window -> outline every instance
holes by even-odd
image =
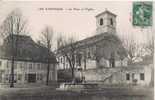
[[[82,66],[81,65],[82,53],[81,55],[80,53],[76,55],[76,62],[78,66]]]
[[[29,64],[29,69],[32,69],[32,64]]]
[[[2,81],[2,74],[4,73],[0,73],[0,84]]]
[[[128,72],[126,75],[126,80],[130,80],[130,74]]]
[[[110,18],[110,23],[113,27],[113,20],[114,19]]]
[[[17,74],[14,74],[14,81],[16,84],[17,80]]]
[[[2,61],[0,61],[0,67],[2,65]]]
[[[9,74],[6,74],[5,76],[5,80],[8,81],[9,79]]]
[[[28,78],[28,74],[25,74],[25,79],[27,82]]]
[[[91,55],[90,50],[87,55],[88,58],[91,58]]]
[[[100,25],[103,25],[103,18],[101,18],[100,21]]]
[[[20,69],[23,69],[23,63],[19,63],[20,67]]]
[[[37,80],[40,80],[40,74],[37,74]]]
[[[145,80],[144,73],[140,73],[140,80]]]
[[[41,71],[41,66],[39,62],[37,65],[39,71],[40,69]]]
[[[47,64],[41,64],[40,68],[43,70],[46,68]]]
[[[61,64],[63,62],[63,58],[61,56],[61,62],[60,60]]]
[[[80,54],[79,57],[79,66],[81,66],[82,54]]]
[[[26,70],[27,70],[27,63],[25,63],[27,62],[23,63],[23,69]]]
[[[22,79],[22,75],[20,74],[18,74],[18,80],[21,80]]]
[[[65,56],[63,56],[63,66],[65,66]]]
[[[12,79],[12,74],[7,74],[6,77],[6,81],[10,81],[8,82],[10,83]],[[14,83],[18,82],[16,81],[17,77],[16,73],[15,75],[14,73]]]
[[[37,74],[37,80],[43,80],[43,75],[41,74]]]
[[[14,62],[14,70],[18,69],[17,68],[17,62]]]
[[[111,53],[111,57],[109,63],[110,61],[110,67],[114,68],[115,66],[115,54],[113,53]]]
[[[114,68],[115,66],[115,59],[112,58],[111,61],[111,67]]]
[[[10,65],[9,61],[7,61],[7,65],[6,68],[8,69]]]
[[[68,68],[68,64],[66,64],[66,68]]]
[[[35,63],[32,64],[32,68],[33,70],[37,69],[37,67]]]
[[[43,76],[44,75],[40,74],[40,80],[43,80]]]
[[[136,74],[132,73],[132,79],[134,80],[135,75]]]

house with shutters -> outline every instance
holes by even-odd
[[[14,40],[18,39],[17,44],[17,52],[14,61],[14,83],[40,83],[45,84],[46,80],[47,70],[47,58],[48,54],[47,52],[47,48],[41,45],[34,42],[30,36],[22,35],[13,35]],[[3,44],[0,47],[0,83],[9,83],[11,79],[11,72],[12,54],[12,48],[11,50],[12,45],[15,45],[15,42],[12,43],[11,39],[11,36],[7,36],[4,40]],[[53,82],[57,81],[57,61],[55,56],[53,52],[50,52],[50,68],[49,81]]]

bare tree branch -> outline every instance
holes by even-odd
[[[58,48],[58,52],[59,52],[64,56],[65,56],[67,60],[69,63],[70,68],[72,73],[72,78],[74,81],[75,77],[74,73],[75,75],[74,71],[75,69],[76,57],[77,51],[75,39],[72,37],[66,40],[61,36],[59,38],[58,36],[57,42]]]
[[[0,34],[2,38],[4,38],[10,35],[11,34],[18,34],[16,35],[21,34],[25,34],[26,30],[27,20],[26,21],[22,15],[21,10],[17,9],[16,9],[12,11],[6,18],[3,22],[1,26],[0,24]]]
[[[14,35],[24,34],[22,33],[25,32],[26,28],[26,22],[23,17],[21,11],[18,9],[16,9],[12,11],[6,18],[3,22],[1,26],[0,24],[0,35],[2,39],[3,37],[3,39],[7,37],[9,38],[7,39],[11,39],[8,41],[11,41],[11,51],[12,51],[10,56],[12,57],[11,60],[12,61],[11,66],[11,80],[10,87],[14,87],[14,63],[15,59],[17,56],[18,50],[17,52],[18,46],[17,48],[18,44],[18,36],[15,37]]]
[[[46,84],[47,86],[49,84],[49,80],[50,68],[50,53],[52,44],[53,36],[53,30],[50,26],[46,26],[41,33],[41,38],[40,36],[41,40],[41,41],[46,48],[48,49],[47,54],[48,52],[47,63],[47,71]]]

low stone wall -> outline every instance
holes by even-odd
[[[106,81],[107,77],[108,78],[115,73],[116,73],[120,71],[120,68],[101,68],[99,69],[90,69],[83,72],[83,76],[85,76],[85,81],[90,82],[102,82]]]
[[[91,69],[83,71],[83,76],[85,77],[85,81],[88,82],[96,83],[113,84],[131,84],[135,85],[133,84],[144,86],[149,85],[151,81],[152,76],[151,75],[152,71],[151,73],[151,67],[149,66],[128,66],[130,67],[125,67],[109,68],[105,68],[95,69]],[[144,73],[145,77],[144,75],[144,80],[141,80],[140,78],[140,74],[143,73]],[[128,81],[126,78],[126,74],[129,74],[130,79]],[[135,82],[134,80],[136,79],[137,81]],[[133,76],[134,73],[134,78]]]
[[[39,83],[14,83],[14,88],[32,88],[41,87],[45,87],[46,86],[46,82],[43,82]],[[49,86],[53,88],[55,88],[59,87],[59,85],[56,81],[49,81],[48,87]],[[0,83],[0,88],[9,88],[10,87],[10,83]]]

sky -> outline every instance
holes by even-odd
[[[54,38],[55,38],[61,34],[65,37],[70,37],[72,36],[76,38],[76,40],[81,40],[96,34],[95,29],[96,31],[96,20],[95,15],[102,12],[106,9],[117,15],[117,17],[116,21],[117,25],[116,29],[117,33],[116,34],[120,36],[128,39],[129,38],[134,38],[138,43],[142,43],[147,41],[151,39],[152,35],[155,31],[155,26],[149,27],[142,29],[143,28],[133,26],[131,22],[132,18],[132,1],[79,1],[50,1],[1,1],[0,4],[0,26],[6,17],[13,9],[20,8],[22,12],[24,17],[28,20],[28,26],[29,34],[34,40],[38,40],[40,36],[41,30],[46,26],[50,26],[53,28],[54,32]],[[153,19],[155,19],[155,13],[153,13]],[[47,8],[49,10],[44,10]],[[152,9],[155,10],[155,7]]]

